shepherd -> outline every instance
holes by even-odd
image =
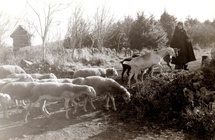
[[[188,70],[188,66],[187,63],[196,60],[193,49],[192,45],[192,41],[188,36],[183,26],[183,24],[182,22],[178,22],[173,35],[170,45],[170,47],[174,48],[178,48],[179,49],[178,54],[177,56],[172,58],[172,64],[175,64],[175,69],[181,69]]]

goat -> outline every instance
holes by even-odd
[[[162,67],[161,62],[166,55],[174,56],[175,57],[176,55],[175,50],[172,48],[169,47],[155,52],[153,51],[147,54],[133,58],[131,61],[124,61],[123,64],[126,64],[130,66],[131,68],[131,74],[129,75],[128,84],[130,88],[131,79],[133,75],[134,75],[134,77],[137,85],[138,81],[138,77],[137,79],[138,73],[142,70],[144,70],[144,73],[142,74],[142,78],[148,68],[156,66],[160,67],[160,72],[162,71]],[[153,74],[153,73],[154,72],[150,73]]]
[[[75,110],[74,108],[73,114],[75,114],[77,110],[77,103],[73,100],[80,96],[85,96],[84,110],[85,112],[87,111],[86,108],[87,99],[89,98],[90,100],[91,106],[94,110],[95,108],[95,107],[92,102],[92,98],[96,97],[96,93],[93,87],[88,86],[84,85],[76,85],[69,83],[58,83],[50,82],[48,83],[40,83],[33,88],[31,92],[33,96],[30,98],[31,102],[28,109],[27,110],[25,116],[25,122],[27,122],[27,118],[29,114],[29,113],[35,104],[36,104],[42,100],[45,100],[43,104],[42,109],[43,112],[46,117],[49,117],[49,113],[46,108],[45,103],[46,105],[46,100],[51,101],[55,101],[63,99],[65,100],[64,106],[66,110],[66,114],[65,115],[68,120],[69,118],[68,114],[69,108],[68,110],[70,99],[72,102],[74,106],[75,104]]]
[[[118,75],[117,70],[114,68],[105,68],[107,69],[103,68],[86,68],[84,69],[80,69],[75,71],[73,75],[73,78],[83,77],[94,76],[111,77],[119,76]]]
[[[25,100],[30,99],[28,98],[32,96],[31,93],[32,88],[38,83],[36,82],[12,82],[10,83],[9,83],[2,87],[1,92],[3,93],[7,93],[12,99],[13,100],[15,101],[16,105],[17,112],[19,112],[18,105],[18,100],[23,100],[21,101]]]
[[[125,88],[119,84],[114,80],[110,78],[106,78],[98,76],[88,76],[90,77],[82,78],[77,78],[73,80],[74,85],[75,84],[84,85],[92,86],[95,90],[97,93],[97,95],[107,95],[106,104],[106,109],[109,110],[109,97],[112,100],[114,112],[115,111],[117,110],[115,103],[115,100],[113,96],[119,94],[117,95],[122,95],[123,98],[126,103],[128,103],[130,100],[130,96],[131,96],[129,92],[128,92],[126,88]]]
[[[2,107],[3,111],[3,117],[8,119],[9,118],[8,111],[7,112],[8,107],[11,103],[11,99],[10,95],[4,93],[0,93],[0,103]]]
[[[0,78],[5,78],[9,75],[14,74],[23,74],[21,73],[26,74],[26,73],[20,66],[14,65],[3,65],[1,66],[0,67]]]

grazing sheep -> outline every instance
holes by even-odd
[[[3,111],[3,117],[8,119],[9,118],[8,111],[7,112],[8,107],[11,103],[11,99],[10,95],[2,93],[0,93],[0,103],[2,107]]]
[[[13,79],[19,78],[20,80],[20,78],[24,79],[28,78],[33,80],[33,77],[29,74],[22,73],[20,74],[12,74],[7,76],[6,78],[15,78]]]
[[[34,81],[32,77],[25,76],[27,77],[22,77],[18,79],[16,78],[8,78],[0,79],[0,91],[2,87],[9,83],[14,82],[33,82]]]
[[[84,68],[86,69],[81,69],[74,72],[73,77],[74,78],[83,77],[94,76],[109,77],[113,77],[118,76],[118,74],[115,68],[106,68],[108,69],[100,68]]]
[[[9,83],[2,87],[1,92],[3,93],[7,93],[12,99],[13,100],[15,101],[17,109],[17,112],[19,112],[18,105],[18,100],[25,100],[30,99],[28,98],[32,96],[31,93],[32,88],[38,83],[36,82],[12,82],[10,83]]]
[[[20,67],[16,65],[4,65],[0,66],[0,78],[5,78],[9,75],[14,74],[25,74],[26,72]]]
[[[42,80],[37,79],[34,81],[42,83],[45,82],[58,82],[58,79],[40,79]]]
[[[42,109],[43,112],[46,117],[49,117],[49,113],[46,108],[45,106],[46,102],[46,100],[50,101],[54,101],[64,99],[65,101],[64,106],[66,110],[66,114],[65,115],[67,119],[69,119],[68,112],[68,108],[70,100],[72,101],[73,105],[75,105],[75,110],[74,108],[73,114],[75,114],[77,110],[77,103],[73,100],[76,99],[78,97],[83,96],[85,97],[84,110],[86,113],[86,106],[87,100],[89,97],[92,108],[95,109],[91,99],[96,97],[96,93],[93,87],[88,86],[84,85],[76,85],[69,83],[57,83],[51,82],[47,83],[41,83],[35,86],[31,91],[33,95],[30,99],[31,101],[31,103],[25,115],[25,120],[27,123],[27,117],[29,113],[34,105],[42,100],[45,100],[43,104]]]
[[[57,77],[52,73],[38,74],[40,73],[35,73],[33,74],[29,74],[35,79],[40,79],[38,80],[45,79],[57,79]]]
[[[73,81],[73,79],[67,78],[63,78],[59,79],[56,79],[57,82],[62,83],[72,83]]]
[[[112,101],[113,105],[113,108],[116,112],[117,108],[116,110],[115,100],[113,96],[119,94],[117,95],[122,95],[123,98],[126,103],[130,101],[130,96],[131,96],[129,92],[128,92],[126,88],[125,88],[119,84],[114,80],[110,78],[105,78],[98,76],[89,76],[91,77],[81,78],[77,78],[73,80],[74,85],[75,84],[84,85],[92,86],[96,91],[98,96],[99,95],[107,95],[106,104],[106,109],[109,110],[109,97]]]

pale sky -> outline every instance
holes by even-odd
[[[114,13],[115,16],[119,18],[124,16],[127,15],[133,15],[135,16],[138,11],[143,12],[141,11],[145,11],[146,15],[152,14],[154,14],[158,19],[163,12],[165,8],[169,14],[173,15],[179,19],[177,20],[183,20],[188,16],[192,16],[190,17],[196,18],[201,21],[203,21],[207,19],[211,20],[215,19],[215,0],[177,0],[179,1],[173,0],[72,0],[82,4],[86,12],[86,13],[90,14],[94,12],[96,7],[97,7],[101,4],[104,4],[108,6],[106,7],[110,7],[110,11]],[[27,0],[0,0],[0,10],[4,9],[3,10],[11,14],[17,15],[18,14],[23,11],[26,5],[25,2]],[[73,1],[71,0],[52,0],[55,1]]]
[[[145,15],[148,16],[152,14],[154,15],[156,19],[159,19],[161,15],[164,11],[164,8],[170,15],[174,15],[179,21],[183,21],[189,16],[192,18],[196,18],[200,21],[202,22],[206,20],[214,21],[215,17],[215,0],[177,0],[179,1],[173,0],[51,0],[54,2],[64,2],[73,1],[73,4],[81,3],[83,7],[84,11],[84,14],[89,17],[92,17],[95,12],[96,8],[97,8],[101,5],[105,5],[110,11],[110,13],[112,13],[116,19],[123,19],[124,16],[128,16],[129,15],[135,18],[137,12],[143,12],[144,10]],[[23,16],[24,11],[27,5],[26,4],[26,0],[0,0],[0,11],[4,10],[4,13],[11,15],[11,20],[13,20],[15,16],[16,17]],[[62,14],[62,21],[68,22],[64,20],[63,21],[63,17],[65,19],[66,14]],[[29,1],[33,1],[35,0],[31,0]]]

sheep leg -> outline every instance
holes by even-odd
[[[106,110],[109,110],[109,93],[107,97],[106,95],[106,105],[105,106]]]
[[[93,99],[91,98],[90,97],[90,101],[91,107],[94,109],[92,110],[96,110],[96,108],[93,103]]]
[[[21,100],[21,102],[24,108],[26,108],[26,104],[24,100]]]
[[[8,113],[8,109],[7,111],[8,106],[6,104],[2,104],[3,112],[3,117],[7,119],[9,119]]]
[[[30,104],[25,114],[25,116],[24,121],[27,122],[27,118],[30,112],[35,104],[30,102]]]
[[[25,114],[25,116],[24,121],[27,122],[27,118],[30,112],[35,105],[36,104],[40,102],[41,100],[42,99],[38,99],[37,101],[33,103],[31,101],[30,104]]]
[[[66,111],[66,114],[65,115],[68,120],[69,118],[68,112],[69,110],[69,105],[70,99],[65,99],[64,107]]]
[[[110,98],[112,101],[114,111],[117,111],[115,103],[115,100],[113,96],[109,94]]]
[[[74,115],[77,111],[77,108],[78,104],[73,100],[75,99],[72,99],[72,102],[75,108],[74,109],[73,113]]]
[[[43,114],[48,118],[50,118],[50,113],[47,111],[46,106],[46,100],[44,100],[42,107]]]
[[[85,113],[86,112],[87,112],[86,106],[87,102],[87,99],[89,98],[85,98],[84,101],[83,109]]]
[[[19,105],[18,101],[19,100],[15,99],[16,109],[17,113],[21,113],[21,112],[18,107]]]

